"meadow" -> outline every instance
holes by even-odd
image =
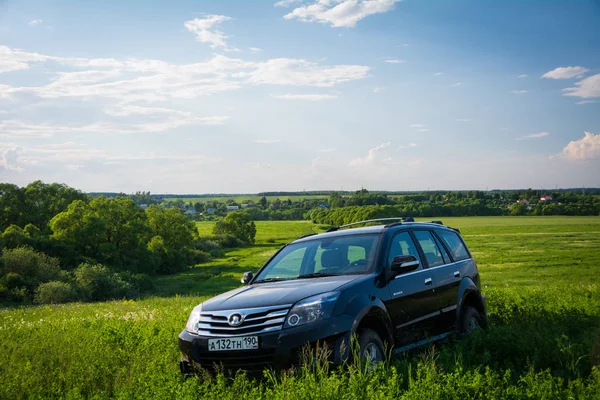
[[[225,202],[232,200],[237,203],[245,203],[249,201],[256,203],[258,203],[263,196],[256,195],[236,195],[230,196],[228,195],[216,196],[196,197],[165,197],[164,201],[173,201],[182,200],[186,203],[190,202],[194,204],[197,202],[205,203],[214,201]],[[330,196],[326,195],[284,195],[280,196],[264,196],[268,201],[274,201],[278,199],[282,201],[287,200],[297,201],[306,199],[311,200],[321,199],[325,200]]]
[[[353,367],[327,371],[327,366],[316,363],[292,373],[268,376],[258,382],[242,375],[184,379],[179,375],[177,339],[193,306],[210,296],[238,286],[242,272],[257,269],[281,245],[302,235],[326,229],[306,221],[258,221],[256,246],[228,250],[224,256],[180,274],[156,279],[156,293],[143,299],[89,304],[74,303],[54,306],[20,306],[0,310],[0,398],[121,398],[318,399],[404,398],[409,399],[520,398],[600,398],[600,251],[600,217],[468,217],[442,219],[446,224],[460,229],[479,266],[483,290],[487,296],[490,325],[487,330],[467,339],[453,339],[404,354],[373,371]],[[198,227],[201,234],[210,234],[213,223],[201,222]]]

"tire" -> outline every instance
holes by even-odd
[[[361,362],[365,362],[367,366],[377,364],[385,361],[386,357],[384,344],[378,334],[374,331],[370,329],[362,329],[358,331],[358,340]]]
[[[464,308],[461,318],[460,325],[460,330],[462,334],[467,335],[473,334],[475,332],[480,331],[483,327],[483,319],[481,315],[477,309],[470,306]]]

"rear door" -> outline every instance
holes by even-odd
[[[407,231],[400,231],[391,240],[387,257],[387,268],[391,271],[391,263],[394,257],[402,255],[412,255],[416,257],[420,264],[417,270],[396,276],[391,279],[388,285],[390,293],[390,299],[386,305],[391,315],[398,337],[398,344],[402,345],[414,342],[422,338],[426,321],[439,314],[439,308],[436,303],[434,287],[435,283],[433,274],[425,268],[422,261],[424,257],[419,251],[411,234]]]
[[[444,302],[441,308],[443,315],[443,319],[448,323],[454,323],[456,319],[456,311],[460,284],[463,277],[468,275],[473,268],[472,264],[474,263],[467,249],[459,235],[455,232],[445,229],[435,229],[434,231],[439,245],[447,250],[451,259],[451,263],[441,268],[439,274],[435,274],[445,286],[443,300]]]

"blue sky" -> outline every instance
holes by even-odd
[[[87,191],[147,191],[178,193],[255,192],[268,190],[355,189],[391,190],[589,187],[600,184],[600,1],[449,1],[403,0],[191,1],[152,2],[4,1],[0,2],[0,180],[23,185],[37,179],[62,182]]]

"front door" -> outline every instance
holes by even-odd
[[[394,257],[402,255],[414,255],[419,261],[419,266],[417,270],[392,277],[388,285],[390,296],[387,306],[396,329],[397,343],[401,345],[412,343],[423,338],[423,333],[427,320],[440,313],[436,303],[435,294],[435,283],[433,274],[428,270],[423,268],[422,257],[409,232],[403,231],[393,236],[387,260],[387,268],[391,270],[391,263]]]

